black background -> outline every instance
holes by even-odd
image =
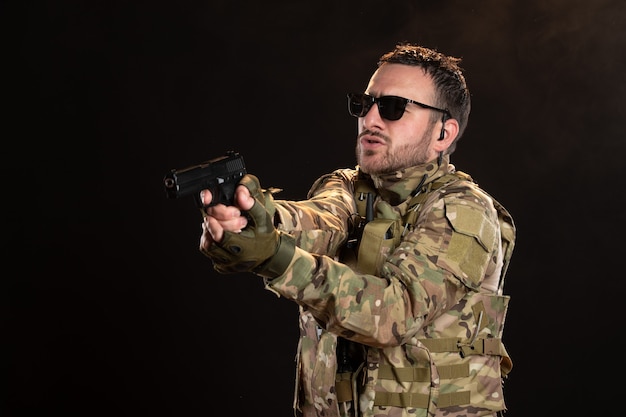
[[[0,6],[3,68],[2,233],[2,378],[0,416],[136,416],[291,415],[297,328],[297,306],[264,290],[260,280],[252,276],[219,276],[198,250],[201,218],[191,199],[166,200],[161,181],[167,171],[192,165],[234,149],[244,154],[248,171],[259,176],[263,185],[284,188],[281,198],[303,198],[314,179],[332,169],[354,165],[356,121],[346,113],[345,92],[364,90],[378,57],[399,41],[410,40],[462,58],[474,105],[469,126],[452,160],[509,209],[518,226],[518,242],[507,277],[506,290],[512,297],[504,338],[515,365],[504,387],[510,416],[595,415],[620,406],[620,387],[611,381],[622,374],[623,209],[619,170],[623,163],[626,83],[626,3],[620,0],[352,1],[59,1],[6,1]]]

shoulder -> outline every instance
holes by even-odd
[[[457,253],[465,261],[457,260],[462,263],[467,263],[469,254],[480,257],[480,264],[487,261],[488,255],[496,251],[499,238],[499,228],[498,213],[493,198],[474,182],[466,179],[461,179],[439,190],[445,217],[452,230],[449,250]],[[475,281],[479,278],[474,274],[468,273]]]
[[[483,211],[487,217],[497,216],[497,212],[495,206],[495,200],[475,182],[471,178],[467,177],[449,183],[439,189],[438,197],[444,200],[446,207],[451,206],[463,206],[478,211]]]
[[[505,256],[509,257],[514,247],[517,233],[516,226],[512,216],[502,204],[470,178],[451,183],[449,187],[443,187],[441,196],[444,203],[446,217],[455,230],[473,236],[476,241],[488,251],[492,246],[488,242],[493,242],[494,247],[500,239],[506,252]]]
[[[309,193],[309,197],[317,193],[322,189],[335,188],[339,187],[348,190],[352,193],[354,189],[354,183],[358,176],[358,170],[353,168],[341,168],[321,176],[315,180],[310,189]]]

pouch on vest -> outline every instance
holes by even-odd
[[[357,264],[357,269],[361,272],[367,274],[375,274],[380,271],[383,263],[390,253],[399,243],[401,239],[401,226],[398,219],[389,219],[379,218],[368,222],[364,227],[358,251]]]

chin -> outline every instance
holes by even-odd
[[[381,171],[381,167],[377,164],[370,161],[369,162],[365,161],[363,164],[363,162],[359,163],[360,170],[367,174],[374,175],[372,174],[377,174]]]

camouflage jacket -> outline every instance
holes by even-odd
[[[374,220],[389,219],[395,224],[393,245],[379,245],[378,253],[359,255],[377,258],[372,271],[361,271],[348,242],[359,220],[354,186],[359,169],[341,169],[321,177],[312,186],[306,201],[274,200],[281,231],[295,236],[298,247],[287,270],[280,276],[266,281],[266,288],[299,304],[301,334],[298,346],[295,415],[308,416],[483,416],[506,410],[501,383],[513,365],[501,341],[509,297],[503,294],[503,275],[513,247],[515,230],[512,220],[504,208],[466,176],[436,188],[431,186],[438,180],[456,172],[446,156],[440,166],[430,163],[385,176],[370,178],[376,191]],[[337,343],[344,339],[351,349],[337,357]],[[415,190],[424,196],[418,205],[412,203]],[[403,224],[409,212],[417,213],[409,224]],[[351,366],[343,370],[346,353]]]

